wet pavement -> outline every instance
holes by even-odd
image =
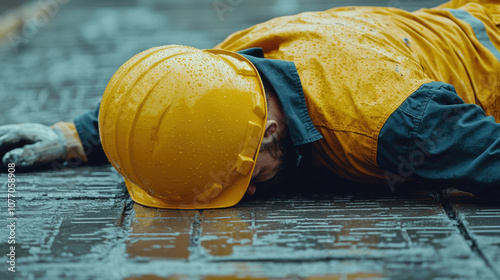
[[[127,195],[123,180],[110,165],[84,165],[70,163],[27,172],[16,171],[16,252],[15,273],[8,271],[9,236],[7,202],[7,167],[2,175],[0,245],[0,279],[127,279],[131,280],[178,279],[500,279],[500,204],[486,204],[463,192],[411,190],[394,194],[387,191],[305,191],[263,195],[244,201],[233,208],[213,210],[167,210],[147,208],[133,203]],[[0,104],[2,119],[0,124],[34,122],[50,125],[58,121],[69,121],[75,116],[95,106],[114,71],[131,56],[149,47],[166,44],[181,44],[208,49],[233,32],[276,16],[346,5],[340,1],[315,0],[311,1],[285,0],[263,1],[128,0],[122,1],[45,0],[31,2],[33,17],[25,18],[25,28],[8,33],[0,48]],[[394,6],[410,10],[438,5],[443,1],[349,1],[350,5]],[[19,6],[21,1],[6,0],[0,3],[0,16]]]

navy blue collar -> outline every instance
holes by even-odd
[[[311,120],[308,112],[301,83],[297,70],[293,62],[278,60],[264,58],[264,54],[262,48],[251,48],[237,52],[250,60],[257,69],[262,78],[267,80],[274,90],[282,106],[291,140],[295,147],[313,142],[322,138],[322,136],[317,130]]]

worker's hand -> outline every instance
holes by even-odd
[[[56,160],[61,160],[65,158],[67,142],[61,130],[40,124],[25,123],[27,124],[16,124],[0,126],[0,150],[8,152],[3,156],[2,161],[6,166],[9,163],[14,163],[19,167],[30,167],[44,164],[52,162]]]

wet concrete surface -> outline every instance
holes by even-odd
[[[28,172],[16,172],[16,273],[7,271],[8,235],[6,202],[1,204],[0,251],[0,279],[249,279],[500,279],[500,205],[482,203],[466,193],[451,191],[442,193],[422,190],[393,194],[386,192],[299,193],[292,192],[246,200],[235,207],[215,210],[170,210],[147,208],[133,203],[127,195],[122,179],[110,165],[95,166],[71,163]],[[114,71],[131,56],[152,46],[177,43],[208,49],[233,32],[276,16],[346,5],[340,1],[315,0],[311,1],[249,1],[153,0],[97,1],[54,0],[58,7],[45,12],[46,22],[40,14],[38,21],[26,19],[32,26],[5,39],[0,47],[0,106],[2,110],[1,124],[35,122],[49,125],[61,120],[66,121],[95,106]],[[438,5],[443,1],[350,1],[350,5],[394,6],[410,10]],[[0,193],[3,202],[7,199],[7,176],[3,172]],[[0,11],[18,6],[13,0],[0,3]],[[221,3],[228,9],[222,11],[214,8]]]

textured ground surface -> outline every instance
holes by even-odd
[[[395,195],[388,192],[378,194],[359,192],[310,194],[293,192],[246,201],[230,209],[198,211],[158,210],[136,205],[129,199],[120,176],[108,165],[96,166],[68,166],[17,174],[16,203],[16,273],[7,272],[8,235],[7,188],[6,167],[1,178],[0,279],[279,279],[500,279],[500,206],[481,203],[463,193],[412,192]],[[1,124],[28,122],[50,124],[69,119],[95,106],[112,74],[127,59],[138,52],[153,46],[174,43],[209,49],[232,32],[276,16],[346,5],[344,1],[248,0],[183,0],[155,1],[135,0],[113,1],[41,0],[42,8],[34,8],[23,29],[8,34],[0,49],[0,94]],[[357,1],[347,4],[393,6],[409,10],[438,5],[441,1]],[[23,1],[8,0],[0,2],[0,13],[17,6]],[[226,10],[216,10],[214,4],[224,3]]]

